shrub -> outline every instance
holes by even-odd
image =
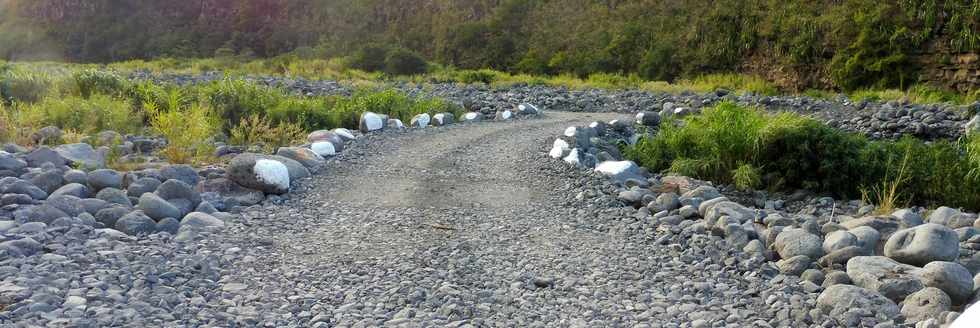
[[[386,60],[388,55],[388,51],[387,47],[379,45],[369,44],[356,51],[349,59],[348,66],[352,68],[370,72],[383,70],[386,65]]]
[[[457,81],[468,84],[477,83],[483,83],[488,85],[492,83],[496,80],[497,74],[492,70],[486,69],[481,70],[466,70],[460,71],[457,75]]]
[[[205,104],[194,104],[185,109],[159,109],[154,103],[148,103],[144,106],[150,117],[150,125],[153,131],[167,139],[167,144],[160,153],[171,163],[199,163],[209,158],[213,153],[214,148],[212,139],[219,132],[220,126],[215,115]]]
[[[638,143],[625,149],[626,156],[653,170],[673,172],[723,183],[731,183],[740,188],[766,186],[774,190],[791,190],[803,188],[844,197],[861,197],[877,202],[883,209],[913,201],[922,204],[980,209],[980,137],[970,136],[959,142],[943,141],[925,142],[909,137],[894,141],[870,141],[859,135],[836,130],[812,119],[790,113],[768,114],[728,103],[723,103],[696,116],[687,117],[682,125],[667,124],[662,126],[655,136],[641,139]]]
[[[336,98],[332,97],[327,98],[321,97],[304,98],[296,97],[290,97],[280,102],[274,107],[267,111],[267,118],[275,123],[286,123],[297,124],[308,130],[315,130],[334,127],[338,127],[340,123],[332,122],[330,112],[336,102]]]
[[[231,131],[229,143],[236,145],[242,145],[246,146],[259,145],[265,152],[272,152],[281,147],[303,142],[305,140],[306,134],[302,127],[297,124],[285,122],[274,124],[260,115],[253,115],[242,119]]]
[[[124,94],[126,90],[126,84],[124,80],[116,74],[102,70],[90,69],[74,72],[71,78],[73,92],[78,95],[84,98],[89,98],[92,94],[96,93],[115,96]]]
[[[229,123],[229,127],[234,124],[249,116],[264,114],[267,109],[275,107],[286,97],[281,89],[260,85],[256,83],[237,79],[225,79],[205,88],[205,94],[210,106],[224,122]]]
[[[385,73],[393,75],[414,75],[426,73],[428,70],[428,64],[423,58],[414,52],[403,48],[399,48],[388,52],[385,58]]]
[[[53,85],[53,80],[49,75],[41,72],[35,72],[12,69],[0,76],[0,96],[8,105],[17,102],[32,103],[40,101],[49,91]]]
[[[72,96],[58,98],[54,97],[49,97],[38,103],[20,106],[19,110],[25,112],[32,117],[31,121],[44,125],[53,125],[65,129],[73,129],[83,133],[92,133],[105,130],[113,130],[122,133],[134,133],[140,130],[143,122],[141,116],[131,111],[130,103],[109,96],[96,94],[88,99]]]

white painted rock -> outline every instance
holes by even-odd
[[[454,123],[455,119],[454,115],[450,113],[438,113],[433,116],[432,124],[435,126],[442,126],[449,125]]]
[[[258,181],[273,186],[279,190],[288,190],[290,182],[288,168],[283,164],[277,161],[264,159],[257,160],[253,169],[254,172]]]
[[[471,122],[478,121],[481,119],[481,115],[479,113],[473,112],[469,112],[463,115],[464,122]]]
[[[980,327],[980,303],[976,303],[964,310],[962,314],[948,327],[950,328],[971,328]]]
[[[431,120],[431,116],[427,113],[423,113],[417,115],[412,118],[410,122],[410,126],[416,128],[424,128],[428,126]]]
[[[345,128],[337,128],[332,130],[332,132],[346,141],[356,140],[356,136],[353,133],[353,132]]]
[[[374,131],[382,130],[385,126],[386,118],[382,115],[371,112],[366,112],[361,115],[359,124],[359,128],[361,132],[366,133]]]
[[[579,156],[579,152],[578,148],[574,148],[576,149],[571,149],[567,156],[562,159],[567,163],[578,166],[581,165],[581,161]]]
[[[561,139],[556,139],[553,144],[551,151],[549,152],[549,156],[556,159],[562,158],[567,155],[571,151],[570,146],[565,140]]]
[[[646,179],[643,175],[639,166],[634,161],[604,161],[595,166],[595,172],[608,176],[621,183],[625,183],[626,180],[633,179],[641,181],[645,181]]]
[[[509,110],[504,110],[502,111],[498,111],[495,116],[495,120],[508,120],[512,118],[513,116],[513,112]]]
[[[389,119],[388,122],[387,126],[400,130],[405,129],[405,125],[404,124],[400,119]]]
[[[322,141],[320,142],[316,142],[311,145],[311,150],[316,154],[322,157],[330,157],[336,155],[336,150],[333,143],[326,141]]]
[[[531,104],[525,104],[527,103],[518,105],[518,114],[521,115],[536,115],[541,113],[540,109],[537,107]]]
[[[564,131],[564,135],[568,137],[573,137],[575,136],[577,131],[577,127],[571,126],[573,127],[569,127]]]

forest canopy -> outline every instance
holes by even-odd
[[[56,59],[77,62],[102,62],[163,57],[208,57],[217,56],[270,57],[289,53],[311,57],[349,56],[372,44],[409,50],[430,61],[467,69],[491,68],[504,71],[543,74],[571,73],[582,76],[599,72],[634,74],[647,79],[666,80],[707,73],[752,70],[776,70],[789,73],[798,85],[828,86],[848,90],[866,87],[904,87],[916,81],[921,67],[916,57],[923,48],[938,47],[954,52],[980,51],[980,0],[845,0],[823,1],[793,0],[719,0],[715,1],[631,0],[352,0],[207,0],[185,1],[157,0],[0,0],[0,58],[10,60]]]

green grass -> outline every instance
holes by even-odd
[[[843,197],[864,197],[888,206],[911,203],[980,209],[980,136],[970,136],[958,141],[942,141],[926,142],[909,137],[894,141],[871,141],[859,135],[836,130],[812,119],[791,113],[772,114],[728,103],[722,103],[697,115],[685,118],[683,125],[664,125],[653,138],[645,138],[624,150],[629,158],[654,171],[676,173],[723,183],[733,184],[740,188],[767,188],[773,190],[789,191],[801,188]]]

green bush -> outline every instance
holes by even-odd
[[[369,44],[356,51],[348,60],[348,66],[352,68],[369,72],[380,71],[386,67],[386,61],[389,49],[387,47],[380,45]]]
[[[65,129],[69,129],[88,134],[106,130],[112,130],[122,133],[134,133],[139,131],[143,125],[142,116],[131,111],[130,103],[105,95],[96,94],[87,99],[73,96],[65,97],[49,97],[38,103],[22,106],[18,110],[29,113],[35,122],[44,125],[53,125]]]
[[[286,96],[281,89],[260,85],[254,82],[237,79],[224,79],[204,88],[204,94],[212,110],[227,124],[228,129],[246,117],[254,115],[263,115],[268,109],[276,107]]]
[[[839,131],[812,119],[790,113],[770,114],[728,103],[723,103],[698,115],[685,118],[683,125],[663,125],[655,136],[641,139],[638,143],[625,149],[625,154],[638,163],[655,171],[671,172],[735,185],[740,188],[756,188],[762,185],[773,190],[794,190],[800,188],[829,193],[842,197],[868,197],[882,201],[887,200],[890,204],[914,202],[925,205],[942,205],[980,210],[980,137],[972,136],[958,142],[945,141],[925,142],[909,137],[896,141],[870,141],[860,135]]]
[[[385,58],[385,73],[392,75],[416,75],[426,73],[428,70],[428,64],[423,58],[414,52],[401,48],[400,48],[389,51]]]
[[[52,88],[53,84],[53,80],[49,75],[42,72],[35,72],[24,70],[10,69],[0,77],[0,98],[8,104],[11,104],[16,102],[31,103],[37,102],[44,98]]]
[[[491,70],[486,69],[482,70],[466,70],[460,71],[457,75],[457,80],[460,82],[469,84],[476,83],[480,83],[489,84],[493,83],[496,79],[496,73]]]
[[[96,93],[115,96],[123,94],[126,90],[127,84],[122,78],[115,74],[104,70],[86,69],[74,73],[71,78],[73,92],[78,95],[84,98],[88,98],[92,95]]]
[[[339,127],[341,123],[333,121],[331,111],[337,98],[335,97],[326,98],[320,97],[303,98],[297,97],[291,97],[282,101],[267,111],[267,118],[272,121],[279,124],[286,123],[297,124],[310,131],[314,130]]]

